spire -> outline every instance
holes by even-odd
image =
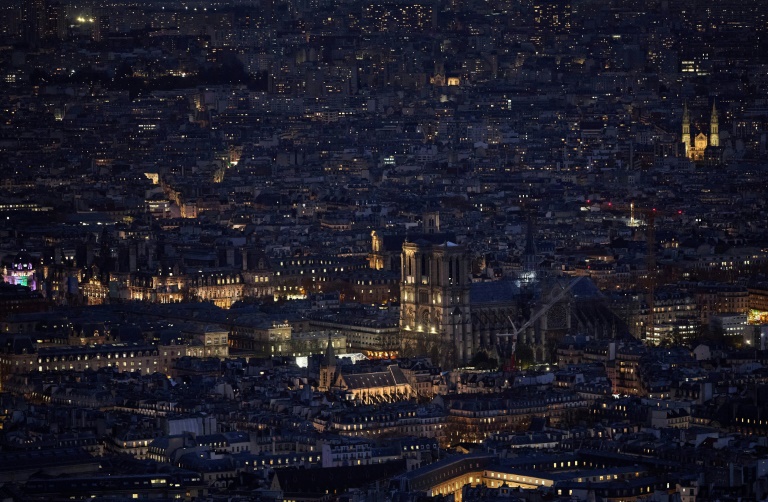
[[[335,351],[332,344],[332,337],[330,333],[328,335],[328,341],[324,357],[323,365],[327,367],[335,367]]]
[[[323,392],[330,390],[333,387],[336,376],[336,369],[335,352],[333,347],[331,334],[329,332],[328,337],[328,343],[321,365],[319,373],[320,381],[317,389]]]
[[[709,145],[713,147],[719,147],[719,128],[718,115],[716,107],[716,102],[713,100],[712,110],[710,124],[710,138]]]

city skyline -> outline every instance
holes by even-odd
[[[765,403],[768,319],[768,8],[763,1],[639,0],[411,0],[117,1],[17,0],[0,8],[0,499],[19,500],[391,501],[581,500],[650,501],[765,500],[768,496],[768,408]]]

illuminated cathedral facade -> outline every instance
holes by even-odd
[[[714,103],[713,104],[710,120],[709,137],[701,130],[694,136],[691,130],[691,121],[690,112],[686,103],[684,106],[682,124],[682,143],[684,144],[685,156],[691,160],[697,162],[704,161],[708,148],[720,148],[718,112]]]

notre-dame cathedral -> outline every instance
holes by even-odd
[[[483,345],[482,341],[477,339],[472,328],[469,260],[465,247],[449,241],[438,244],[423,240],[407,241],[403,244],[401,262],[401,292],[400,327],[404,345],[415,344],[424,340],[432,340],[441,346],[441,356],[448,362],[465,362],[471,359],[474,351]]]
[[[547,279],[538,277],[531,267],[535,257],[524,256],[524,267],[519,278],[479,282],[472,282],[471,255],[465,245],[455,243],[455,238],[425,224],[424,233],[407,236],[372,234],[372,252],[369,259],[372,268],[395,270],[400,267],[400,325],[402,354],[429,354],[446,368],[466,364],[482,350],[503,358],[509,357],[515,343],[524,343],[532,348],[536,361],[548,362],[550,345],[573,331],[588,331],[595,336],[611,336],[611,324],[616,322],[612,315],[599,308],[599,292],[588,279],[583,279],[577,287],[571,287],[572,278]],[[517,327],[519,332],[517,337],[509,336]],[[535,247],[527,243],[526,253]]]

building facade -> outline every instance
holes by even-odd
[[[500,336],[511,332],[511,319],[516,319],[520,300],[519,289],[512,281],[506,280],[472,283],[470,256],[465,246],[446,240],[440,242],[426,239],[403,243],[401,259],[401,301],[399,325],[402,355],[428,355],[446,368],[468,363],[481,351],[492,352],[500,348],[505,353],[511,350],[513,339]]]
[[[705,155],[710,147],[715,149],[720,147],[719,134],[719,122],[716,104],[713,103],[710,119],[709,130],[709,137],[702,131],[692,137],[690,112],[686,103],[684,107],[682,123],[682,136],[681,140],[684,145],[685,151],[685,156],[692,160],[697,162],[705,160]]]
[[[414,349],[420,351],[433,349],[438,344],[441,348],[441,358],[449,363],[469,360],[473,356],[478,344],[472,337],[470,298],[470,279],[469,256],[465,247],[448,241],[438,245],[427,241],[407,242],[403,244],[401,260],[401,297],[400,326],[403,350]]]

